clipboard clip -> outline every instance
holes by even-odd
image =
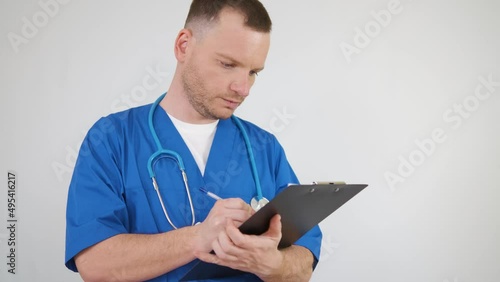
[[[311,184],[316,185],[346,185],[346,182],[342,181],[315,181]],[[336,192],[340,191],[340,187],[336,187],[334,191],[335,192]],[[310,192],[314,192],[314,188],[312,188]]]
[[[313,181],[312,184],[317,185],[344,185],[347,183],[343,181]]]

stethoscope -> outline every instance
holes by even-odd
[[[149,157],[147,166],[150,178],[152,179],[152,183],[156,192],[166,219],[174,229],[178,229],[173,223],[169,216],[162,197],[156,180],[156,176],[153,168],[157,161],[163,158],[168,158],[173,159],[177,163],[182,175],[184,185],[188,199],[192,216],[191,226],[195,225],[195,214],[186,172],[182,157],[175,151],[164,149],[158,137],[153,124],[153,116],[160,102],[165,96],[168,93],[163,93],[154,103],[149,111],[148,122],[149,128],[157,147],[157,151],[155,152]],[[253,209],[257,211],[269,202],[262,194],[262,190],[254,156],[250,141],[247,133],[240,120],[236,116],[232,115],[231,118],[238,128],[243,137],[248,154],[253,177],[256,184],[257,196],[253,198],[250,203]]]

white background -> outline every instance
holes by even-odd
[[[258,78],[251,95],[237,113],[276,134],[302,182],[307,183],[317,180],[342,180],[352,183],[368,183],[368,188],[320,224],[324,234],[322,257],[311,281],[374,282],[493,282],[500,280],[500,126],[500,86],[493,87],[490,96],[481,100],[474,98],[475,89],[481,86],[479,76],[500,83],[500,5],[498,1],[458,1],[402,0],[385,27],[377,23],[372,13],[388,9],[388,0],[330,1],[266,1],[266,5],[273,20],[272,44],[265,70]],[[190,1],[70,1],[52,6],[53,13],[44,19],[41,2],[1,0],[0,9],[0,72],[1,117],[0,172],[4,175],[0,191],[0,281],[80,281],[80,277],[64,267],[65,209],[68,186],[77,151],[86,131],[100,117],[123,108],[152,102],[168,88],[174,70],[173,41],[184,22]],[[16,275],[7,274],[7,192],[7,170],[17,171],[18,226]],[[149,73],[147,69],[164,72],[158,85],[141,96],[136,93]],[[356,27],[363,31],[369,27],[370,41],[366,46],[355,43]],[[443,142],[429,145],[434,130],[441,130]],[[348,57],[341,49],[343,43],[359,49]],[[469,103],[462,117],[454,112],[454,105]],[[413,170],[397,171],[408,160],[415,162]],[[392,173],[402,178],[391,186],[385,176]],[[25,38],[23,43],[12,44],[12,34]],[[27,21],[38,24],[35,31],[26,31]],[[419,148],[418,142],[427,144],[426,150]],[[456,121],[444,120],[447,114]],[[480,93],[489,93],[483,86]]]

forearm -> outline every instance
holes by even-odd
[[[161,275],[188,263],[196,258],[193,253],[193,246],[195,238],[197,234],[197,227],[187,227],[165,233],[157,234],[123,234],[117,235],[99,243],[81,252],[75,259],[79,271],[82,277],[86,281],[144,281]]]
[[[268,282],[283,281],[309,281],[312,275],[314,258],[311,252],[307,249],[301,246],[294,245],[280,251],[283,255],[283,261],[281,270],[281,274],[264,280],[264,281]]]

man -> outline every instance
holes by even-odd
[[[176,38],[174,51],[178,64],[171,86],[157,107],[147,105],[111,115],[98,121],[90,130],[82,145],[69,190],[67,212],[66,267],[79,272],[85,281],[178,281],[193,265],[196,259],[229,267],[251,273],[231,278],[225,281],[308,281],[319,256],[321,233],[317,226],[288,248],[277,250],[281,236],[281,224],[279,214],[272,219],[268,231],[259,236],[242,235],[237,228],[254,213],[248,204],[256,194],[256,183],[242,131],[247,133],[253,151],[264,197],[272,198],[290,183],[299,183],[281,147],[274,136],[246,121],[241,121],[243,129],[239,128],[233,113],[248,95],[258,73],[263,69],[270,42],[271,21],[265,9],[258,0],[193,0],[185,25]],[[225,199],[215,201],[199,190],[201,186]],[[185,187],[179,168],[183,163],[189,179],[189,187]],[[175,154],[165,153],[153,155],[156,151],[164,149],[177,152],[183,161],[179,161]],[[149,169],[156,175],[157,192],[152,184]]]

